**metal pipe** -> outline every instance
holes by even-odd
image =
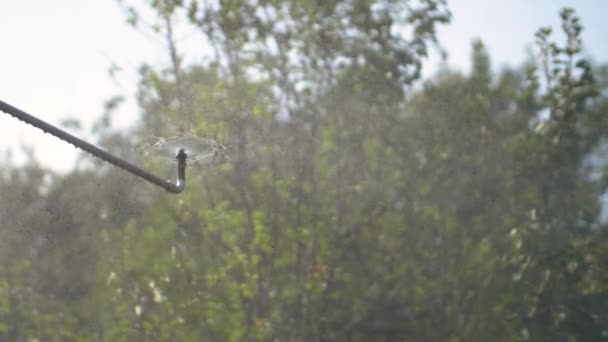
[[[178,179],[176,183],[160,178],[141,168],[107,152],[94,145],[87,142],[63,130],[52,125],[29,114],[0,100],[0,111],[4,112],[22,121],[38,128],[91,154],[96,157],[124,170],[153,184],[159,186],[172,193],[179,193],[183,191],[185,187],[185,172],[187,155],[183,149],[180,149],[176,157],[178,164]]]

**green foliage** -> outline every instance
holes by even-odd
[[[2,168],[0,212],[0,337],[7,340],[212,341],[426,340],[430,341],[605,340],[607,322],[606,233],[598,202],[606,182],[589,179],[580,171],[605,138],[608,72],[596,69],[581,57],[581,24],[571,9],[561,12],[566,41],[563,46],[552,41],[550,28],[538,32],[539,62],[495,73],[482,41],[473,42],[471,75],[445,70],[407,94],[405,88],[419,77],[421,62],[435,42],[436,26],[450,20],[444,1],[233,1],[148,1],[161,23],[159,30],[167,40],[171,65],[167,69],[142,66],[138,99],[144,115],[132,138],[110,131],[110,113],[122,99],[111,99],[96,132],[105,147],[125,154],[148,137],[173,134],[167,122],[186,124],[183,128],[226,144],[226,157],[201,169],[190,165],[187,191],[177,197],[161,194],[108,167],[88,168],[45,179],[46,172],[32,163],[20,169]],[[217,53],[217,61],[184,68],[171,33],[175,18],[185,18],[204,33]],[[130,9],[132,24],[139,24],[139,14]]]

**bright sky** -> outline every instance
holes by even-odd
[[[137,67],[144,62],[155,65],[168,63],[162,40],[134,29],[125,23],[124,15],[114,0],[57,0],[53,1],[21,0],[5,2],[0,8],[0,99],[54,124],[68,117],[77,118],[85,124],[85,132],[73,132],[84,139],[91,138],[86,129],[101,115],[103,101],[114,95],[125,95],[129,101],[114,115],[116,127],[127,127],[137,119],[138,111],[134,98],[137,78]],[[452,24],[440,30],[440,40],[449,52],[450,65],[466,69],[469,63],[470,43],[473,38],[480,37],[488,47],[495,66],[521,63],[526,55],[526,46],[531,46],[534,32],[541,26],[551,25],[557,28],[559,24],[558,15],[559,9],[565,6],[574,7],[586,28],[583,34],[587,52],[598,61],[608,62],[608,45],[604,43],[608,27],[604,21],[608,8],[608,0],[567,1],[553,0],[512,0],[508,1],[488,0],[447,0],[454,16]],[[14,161],[23,162],[22,144],[36,148],[36,156],[45,166],[64,171],[72,167],[76,153],[75,148],[32,127],[28,126],[0,112],[0,152],[12,148]],[[195,61],[203,55],[199,38],[192,29],[184,28],[177,32],[179,46],[189,61]],[[107,71],[113,61],[124,69],[116,83],[110,78]],[[434,70],[434,65],[428,64],[426,70]]]

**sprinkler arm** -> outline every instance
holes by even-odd
[[[177,155],[176,154],[176,158],[178,162],[178,179],[174,189],[177,191],[172,191],[168,189],[166,190],[176,193],[178,193],[184,190],[185,186],[186,177],[185,173],[186,165],[187,154],[186,154],[184,149],[180,149]],[[173,184],[171,183],[171,185],[175,185]]]
[[[177,167],[178,179],[176,183],[160,178],[141,168],[125,160],[111,154],[67,132],[29,114],[0,100],[0,111],[4,112],[22,121],[40,129],[89,153],[96,157],[124,170],[153,184],[159,186],[172,193],[179,193],[183,191],[185,187],[185,172],[187,155],[183,149],[180,149],[176,157],[178,166]]]

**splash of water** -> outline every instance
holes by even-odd
[[[214,139],[210,138],[201,137],[191,133],[181,133],[167,138],[163,137],[156,137],[149,143],[141,145],[138,149],[142,157],[147,160],[158,160],[166,164],[174,164],[176,155],[179,149],[184,149],[188,155],[188,163],[198,165],[208,164],[218,160],[226,156],[227,146]]]

